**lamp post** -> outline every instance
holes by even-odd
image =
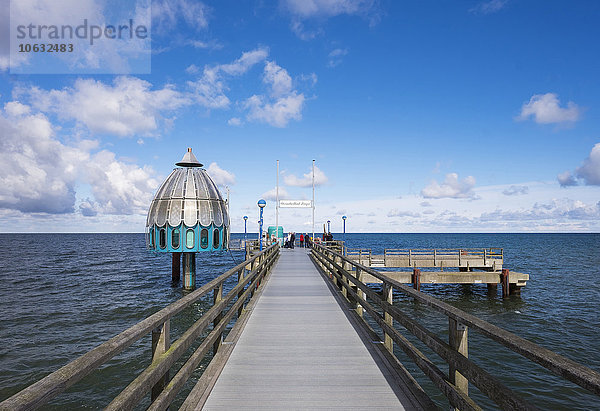
[[[348,216],[344,215],[342,216],[343,224],[343,240],[345,243],[345,230],[346,232],[345,225],[346,221],[347,217]]]
[[[244,240],[246,243],[247,239],[247,224],[248,216],[243,216],[244,222]]]
[[[258,202],[258,206],[260,210],[259,229],[259,250],[262,251],[263,249],[262,233],[263,229],[263,209],[266,205],[266,201],[264,199],[260,199]]]
[[[330,220],[327,220],[327,233],[330,233],[331,232],[330,227]]]

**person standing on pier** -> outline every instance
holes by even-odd
[[[300,234],[300,248],[304,248],[304,235],[302,234]]]
[[[291,234],[290,243],[291,249],[294,249],[295,237],[295,233],[292,232]]]

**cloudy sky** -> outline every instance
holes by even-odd
[[[189,146],[223,190],[230,189],[233,232],[243,231],[243,215],[249,215],[249,231],[256,231],[257,199],[267,199],[266,222],[273,224],[276,160],[280,160],[282,199],[310,199],[311,163],[316,159],[316,229],[329,219],[334,231],[341,232],[341,215],[348,215],[348,232],[596,232],[600,231],[600,59],[598,51],[600,3],[539,0],[396,1],[392,0],[204,0],[153,0],[150,9],[144,1],[88,0],[20,0],[11,9],[7,0],[0,2],[0,232],[143,232],[146,213],[155,191]],[[130,51],[151,57],[151,66],[128,65],[106,44],[64,56],[70,74],[18,74],[44,72],[43,55],[9,54],[10,12],[52,20],[76,13],[107,24],[115,15],[116,2],[135,19],[146,15],[151,22],[151,43],[128,45]],[[289,209],[279,214],[285,230],[311,231],[311,210]],[[106,75],[87,70],[104,64]]]

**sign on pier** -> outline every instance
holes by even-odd
[[[279,207],[284,208],[311,208],[312,206],[312,201],[310,200],[279,200]]]

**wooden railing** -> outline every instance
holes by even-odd
[[[143,320],[37,382],[24,389],[1,403],[0,410],[27,410],[39,408],[135,342],[151,333],[152,337],[152,363],[108,405],[107,409],[113,410],[132,409],[150,392],[152,403],[149,409],[156,410],[166,410],[200,362],[212,349],[214,354],[219,350],[224,332],[231,321],[239,319],[243,314],[244,306],[250,299],[279,256],[279,248],[276,244],[233,268],[177,301]],[[171,344],[169,335],[171,318],[211,292],[213,293],[213,306],[175,341]],[[169,380],[169,370],[173,365],[212,324],[212,328],[210,332],[177,373]],[[223,286],[226,281],[237,274],[237,284],[224,295]]]
[[[562,356],[423,293],[389,278],[382,274],[339,254],[315,244],[311,249],[314,261],[341,291],[344,296],[354,304],[357,314],[364,319],[365,312],[380,326],[383,334],[380,338],[389,352],[394,355],[394,344],[401,348],[444,394],[452,406],[464,410],[477,410],[481,409],[468,394],[468,386],[470,382],[503,409],[537,409],[468,358],[468,332],[469,328],[497,342],[520,355],[546,368],[555,374],[576,384],[600,396],[600,373]],[[398,307],[393,304],[393,291],[400,292],[448,317],[449,327],[449,342],[444,341],[424,326],[407,315]],[[448,376],[429,359],[395,327],[395,322],[405,328],[445,361],[449,367]],[[383,287],[381,293],[375,291],[362,282],[361,277],[366,273],[380,279]]]

